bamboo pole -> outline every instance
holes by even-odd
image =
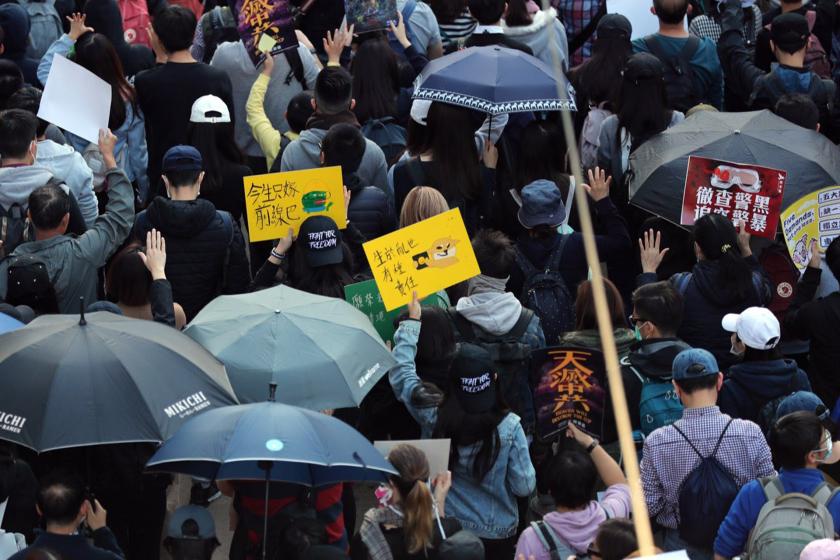
[[[634,524],[640,556],[654,556],[655,551],[650,521],[642,488],[637,454],[633,440],[629,413],[619,365],[618,356],[594,234],[586,191],[581,187],[584,183],[570,111],[561,111],[563,128],[573,175],[575,179],[575,201],[579,213],[587,263],[590,270],[598,327],[604,355],[608,382],[617,428],[625,472],[629,483]],[[555,32],[551,34],[551,47],[554,73],[557,77],[558,92],[561,97],[568,94],[561,89],[563,73],[559,57],[559,49]],[[550,17],[547,0],[542,0],[542,7],[546,17]]]

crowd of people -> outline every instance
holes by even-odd
[[[340,0],[290,0],[298,46],[254,62],[236,29],[242,3],[188,0],[19,0],[0,3],[0,312],[27,323],[42,315],[103,311],[182,329],[219,295],[253,292],[277,285],[344,300],[346,286],[373,277],[362,244],[458,207],[481,273],[440,293],[449,308],[422,306],[416,295],[396,322],[391,351],[396,364],[357,407],[333,412],[372,440],[450,439],[448,471],[431,473],[429,457],[410,443],[396,446],[387,457],[397,473],[374,490],[347,482],[311,489],[289,483],[234,480],[194,481],[189,505],[166,512],[171,476],[144,472],[156,445],[127,443],[41,453],[5,442],[0,449],[0,515],[3,530],[20,536],[14,560],[153,559],[208,560],[220,546],[208,504],[222,494],[231,498],[231,559],[286,558],[553,560],[571,558],[625,559],[639,554],[629,487],[618,448],[618,427],[608,395],[601,432],[588,434],[573,422],[549,439],[538,430],[534,352],[553,345],[602,351],[595,292],[580,226],[583,211],[591,216],[633,433],[640,457],[641,483],[658,548],[685,551],[692,560],[733,558],[827,560],[840,558],[840,503],[836,482],[840,344],[833,334],[840,317],[840,239],[821,249],[812,243],[808,264],[798,281],[783,286],[764,264],[765,253],[789,258],[783,240],[753,240],[743,224],[712,212],[685,230],[630,204],[631,155],[649,140],[700,111],[768,110],[833,142],[840,140],[840,8],[834,0],[643,0],[659,23],[658,32],[635,40],[629,18],[606,10],[606,0],[435,0],[399,0],[388,30],[354,33]],[[560,112],[513,113],[491,119],[472,109],[412,97],[414,80],[432,60],[466,48],[490,46],[521,51],[567,77],[574,88],[573,137],[566,137]],[[250,243],[243,177],[340,165],[347,223],[315,215],[302,222],[299,235]],[[106,82],[112,91],[108,122],[95,144],[38,117],[41,96],[56,57],[66,57]],[[571,176],[570,158],[578,156],[585,172],[584,185]],[[305,241],[320,231],[338,240],[334,247]],[[375,508],[357,512],[357,498],[374,493]],[[588,207],[570,204],[574,188],[584,189]]]

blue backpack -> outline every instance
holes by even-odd
[[[405,26],[408,40],[410,41],[412,45],[416,45],[416,37],[413,33],[410,23],[410,19],[414,12],[417,6],[417,0],[407,0],[401,12]],[[404,54],[404,49],[397,39],[389,31],[388,36],[389,43],[391,47],[401,60],[406,60]]]
[[[407,143],[407,133],[406,129],[398,124],[393,117],[386,117],[379,119],[371,118],[361,128],[362,135],[376,144],[382,149],[389,167],[397,162],[405,152]]]
[[[639,406],[640,420],[640,430],[646,437],[656,429],[672,424],[682,417],[683,406],[671,382],[671,378],[661,380],[648,377],[644,375],[631,365],[628,358],[624,357],[620,362],[623,367],[627,367],[639,380],[642,384]]]
[[[715,457],[726,432],[734,419],[730,419],[722,431],[710,456],[704,457],[675,423],[673,428],[680,434],[699,457],[700,461],[681,483],[678,494],[679,514],[680,519],[679,530],[680,538],[692,546],[704,549],[711,549],[720,526],[727,514],[731,505],[740,490],[733,476]]]
[[[549,257],[544,271],[538,270],[517,247],[516,252],[516,261],[524,276],[525,280],[522,291],[519,298],[524,307],[532,310],[539,317],[547,345],[551,346],[557,344],[559,337],[574,328],[574,301],[559,270],[564,250],[571,235],[562,235],[559,243]]]

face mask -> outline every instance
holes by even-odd
[[[732,345],[731,343],[730,354],[731,354],[738,357],[743,357],[744,353],[744,352],[739,351],[734,343]]]
[[[818,451],[820,452],[824,452],[825,456],[818,460],[818,462],[823,463],[828,461],[832,455],[833,449],[833,443],[830,432],[826,432],[825,438],[822,443],[824,447]]]
[[[642,336],[640,331],[638,325],[634,325],[634,336],[637,341],[642,341]]]
[[[380,484],[375,491],[375,496],[377,500],[381,507],[388,507],[391,500],[393,496],[393,491],[389,486],[384,484]]]

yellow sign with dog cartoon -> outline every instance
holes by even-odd
[[[244,183],[246,210],[250,242],[279,239],[286,236],[290,226],[296,235],[302,222],[308,217],[316,215],[324,215],[332,218],[340,230],[346,227],[346,216],[344,198],[344,191],[341,167],[337,166],[297,171],[276,173],[244,177]]]
[[[415,290],[421,299],[438,291],[480,274],[479,268],[459,209],[457,208],[365,243],[363,247],[387,312],[410,302]]]

